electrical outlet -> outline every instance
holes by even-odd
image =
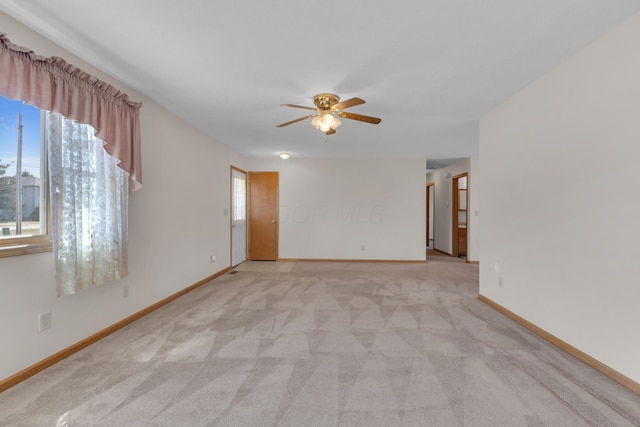
[[[498,284],[499,288],[503,288],[503,278],[500,276],[498,279]]]
[[[366,247],[363,243],[361,246],[361,250],[364,251],[366,250]]]
[[[129,294],[129,285],[124,285],[123,288],[123,298],[128,298]]]
[[[216,256],[212,255],[210,257],[210,263],[212,263],[216,262],[217,258]]]
[[[51,312],[47,312],[39,315],[39,331],[41,332],[47,330],[51,328]]]

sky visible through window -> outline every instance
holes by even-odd
[[[18,133],[18,114],[22,114],[23,133],[22,138],[22,170],[27,171],[36,177],[41,177],[40,166],[41,166],[40,155],[40,110],[32,106],[27,105],[20,101],[15,101],[0,97],[0,164],[7,164],[9,165],[5,172],[6,176],[15,176],[16,168]]]

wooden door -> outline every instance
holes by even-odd
[[[467,238],[468,216],[468,174],[464,173],[453,177],[452,183],[453,191],[452,197],[453,201],[452,206],[453,215],[452,222],[453,227],[452,238],[452,255],[456,257],[461,256],[466,256],[467,252]]]
[[[426,246],[429,246],[430,236],[429,232],[430,226],[429,216],[430,206],[430,187],[428,184],[426,187]]]
[[[249,201],[248,205],[249,223],[249,260],[270,260],[275,261],[278,257],[278,189],[279,179],[278,172],[248,172],[248,190]]]

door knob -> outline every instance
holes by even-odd
[[[276,223],[276,220],[273,220],[270,222],[275,223]]]

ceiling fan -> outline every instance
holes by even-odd
[[[336,94],[325,93],[314,96],[314,103],[317,108],[296,105],[292,104],[280,104],[283,106],[310,110],[316,113],[278,125],[276,127],[283,127],[311,118],[311,125],[329,135],[336,133],[336,128],[342,124],[338,117],[351,119],[373,124],[379,124],[382,120],[379,118],[352,113],[344,111],[345,109],[366,103],[365,101],[356,97],[340,102],[340,98]]]

